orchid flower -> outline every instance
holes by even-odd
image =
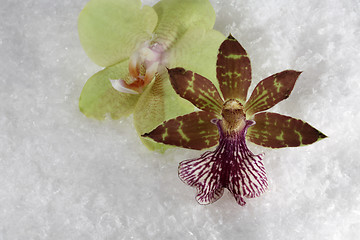
[[[218,46],[225,38],[221,33],[212,29],[215,22],[215,12],[208,0],[162,0],[153,6],[142,6],[140,0],[91,0],[84,8],[79,17],[78,26],[80,41],[87,55],[97,64],[105,68],[91,77],[84,86],[79,101],[79,108],[86,116],[102,120],[109,114],[114,120],[134,113],[134,124],[138,133],[142,134],[151,130],[165,120],[193,111],[194,107],[185,100],[177,96],[170,83],[166,67],[184,66],[193,69],[210,78],[217,74],[211,67],[216,63],[216,50]],[[142,138],[143,143],[150,149],[162,151],[167,148],[165,146]]]
[[[264,154],[256,155],[251,152],[247,146],[246,139],[258,145],[274,148],[293,147],[311,144],[326,137],[325,135],[305,122],[291,117],[269,112],[263,112],[289,96],[301,72],[288,70],[275,74],[261,81],[256,87],[247,102],[247,92],[251,82],[251,68],[250,61],[244,48],[230,35],[221,45],[218,52],[216,72],[221,94],[210,80],[196,73],[180,68],[169,69],[171,83],[178,94],[192,103],[201,110],[166,121],[149,133],[142,135],[158,142],[193,149],[200,149],[207,148],[217,145],[216,150],[206,152],[199,158],[182,161],[179,166],[179,176],[182,181],[189,185],[197,188],[198,192],[196,199],[201,204],[209,204],[219,199],[226,188],[232,193],[238,204],[245,205],[244,197],[251,198],[260,196],[268,188],[268,182],[264,166],[262,161]]]

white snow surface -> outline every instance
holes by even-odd
[[[148,151],[141,143],[133,127],[131,116],[125,119],[99,121],[85,117],[78,109],[78,99],[83,86],[89,77],[101,69],[87,57],[79,41],[77,30],[77,17],[87,0],[54,0],[2,0],[0,7],[0,240],[33,239],[204,239],[208,240],[219,239],[360,239],[360,162],[359,158],[360,104],[360,2],[356,0],[339,1],[335,0],[312,1],[258,0],[254,1],[232,0],[211,0],[217,15],[215,28],[226,35],[231,32],[246,49],[252,61],[253,81],[250,92],[261,79],[288,68],[303,71],[290,97],[270,110],[305,120],[330,137],[310,146],[275,150],[248,144],[254,153],[266,152],[264,162],[269,178],[269,190],[259,198],[248,199],[245,207],[238,206],[228,190],[214,205],[202,206],[195,201],[196,190],[182,183],[176,174],[179,161],[199,156],[204,151],[192,151],[178,148],[169,150],[164,155]],[[152,5],[158,1],[148,0],[144,4]]]

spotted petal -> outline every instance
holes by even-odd
[[[81,43],[89,57],[96,63],[101,66],[109,66],[128,58],[137,46],[137,44],[151,39],[152,33],[156,26],[157,22],[157,15],[153,8],[146,6],[141,7],[141,0],[91,0],[84,8],[80,14],[78,21],[78,25],[79,35]]]
[[[277,148],[288,147],[295,147],[299,146],[308,145],[327,137],[322,133],[304,121],[275,113],[266,112],[254,115],[254,120],[256,124],[248,130],[247,136],[250,141],[256,144],[261,145],[265,147]]]
[[[155,141],[176,146],[198,150],[211,147],[218,143],[219,136],[216,125],[212,124],[211,121],[212,119],[216,118],[216,115],[208,112],[201,111],[199,112],[195,112],[172,119],[165,122],[149,133],[144,134],[143,136],[151,138]]]
[[[206,29],[212,29],[215,22],[216,15],[214,10],[212,6],[208,0],[161,0],[153,7],[157,14],[159,19],[158,24],[155,30],[155,33],[158,41],[165,44],[168,47],[180,38],[189,28],[196,27]]]
[[[221,114],[222,103],[223,101],[218,91],[212,82],[204,77],[198,74],[191,71],[187,71],[182,68],[176,68],[168,70],[169,74],[171,83],[174,89],[181,97],[186,99],[200,109],[206,111]]]
[[[288,98],[294,86],[297,79],[301,73],[301,72],[291,70],[287,70],[282,72],[275,74],[261,81],[255,88],[251,96],[244,106],[247,116],[251,116],[256,113],[262,111],[266,110],[272,107],[284,99]]]
[[[251,68],[250,61],[245,50],[239,43],[236,39],[230,35],[220,46],[218,55],[216,72],[217,70],[217,78],[219,82],[219,85],[225,99],[239,99],[242,104],[245,104],[248,89],[251,83]]]
[[[113,88],[109,79],[123,79],[127,77],[128,73],[128,61],[124,61],[116,65],[106,68],[92,76],[86,83],[81,93],[79,104],[80,111],[88,117],[92,117],[98,119],[104,119],[108,112],[114,120],[124,116],[131,114],[138,100],[139,95],[121,93]]]

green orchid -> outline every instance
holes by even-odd
[[[215,22],[215,12],[208,0],[163,0],[151,7],[142,5],[140,0],[91,0],[84,8],[80,14],[78,22],[79,35],[82,46],[89,57],[97,64],[105,68],[91,77],[85,85],[80,96],[79,105],[81,112],[87,116],[101,120],[108,114],[114,119],[134,114],[134,125],[139,135],[146,133],[164,121],[183,114],[191,112],[194,108],[189,102],[177,96],[170,83],[166,68],[172,68],[178,66],[189,68],[211,79],[216,76],[216,72],[212,67],[216,62],[216,50],[218,46],[225,38],[221,33],[212,29]],[[163,151],[168,147],[142,138],[143,143],[151,150]]]

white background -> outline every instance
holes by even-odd
[[[248,199],[245,207],[239,206],[227,191],[219,201],[209,206],[198,205],[194,199],[196,190],[182,183],[177,176],[177,164],[182,160],[199,156],[202,152],[179,149],[172,149],[163,155],[150,152],[142,145],[134,130],[131,117],[119,121],[107,120],[101,122],[87,118],[78,111],[78,97],[87,79],[101,69],[89,60],[79,42],[77,31],[77,16],[87,1],[1,0],[0,9],[0,239],[87,239],[317,239],[358,239],[360,232],[359,146],[360,116],[359,112],[360,86],[359,68],[360,62],[360,3],[356,0],[291,1],[271,0],[245,1],[241,0],[211,1],[217,13],[215,28],[226,35],[231,32],[246,49],[252,61],[253,79],[252,90],[257,82],[274,73],[287,69],[303,70],[290,98],[270,110],[305,120],[330,137],[308,147],[274,150],[249,144],[254,153],[266,152],[264,162],[269,178],[269,191],[260,198]],[[151,5],[156,1],[143,1]]]

